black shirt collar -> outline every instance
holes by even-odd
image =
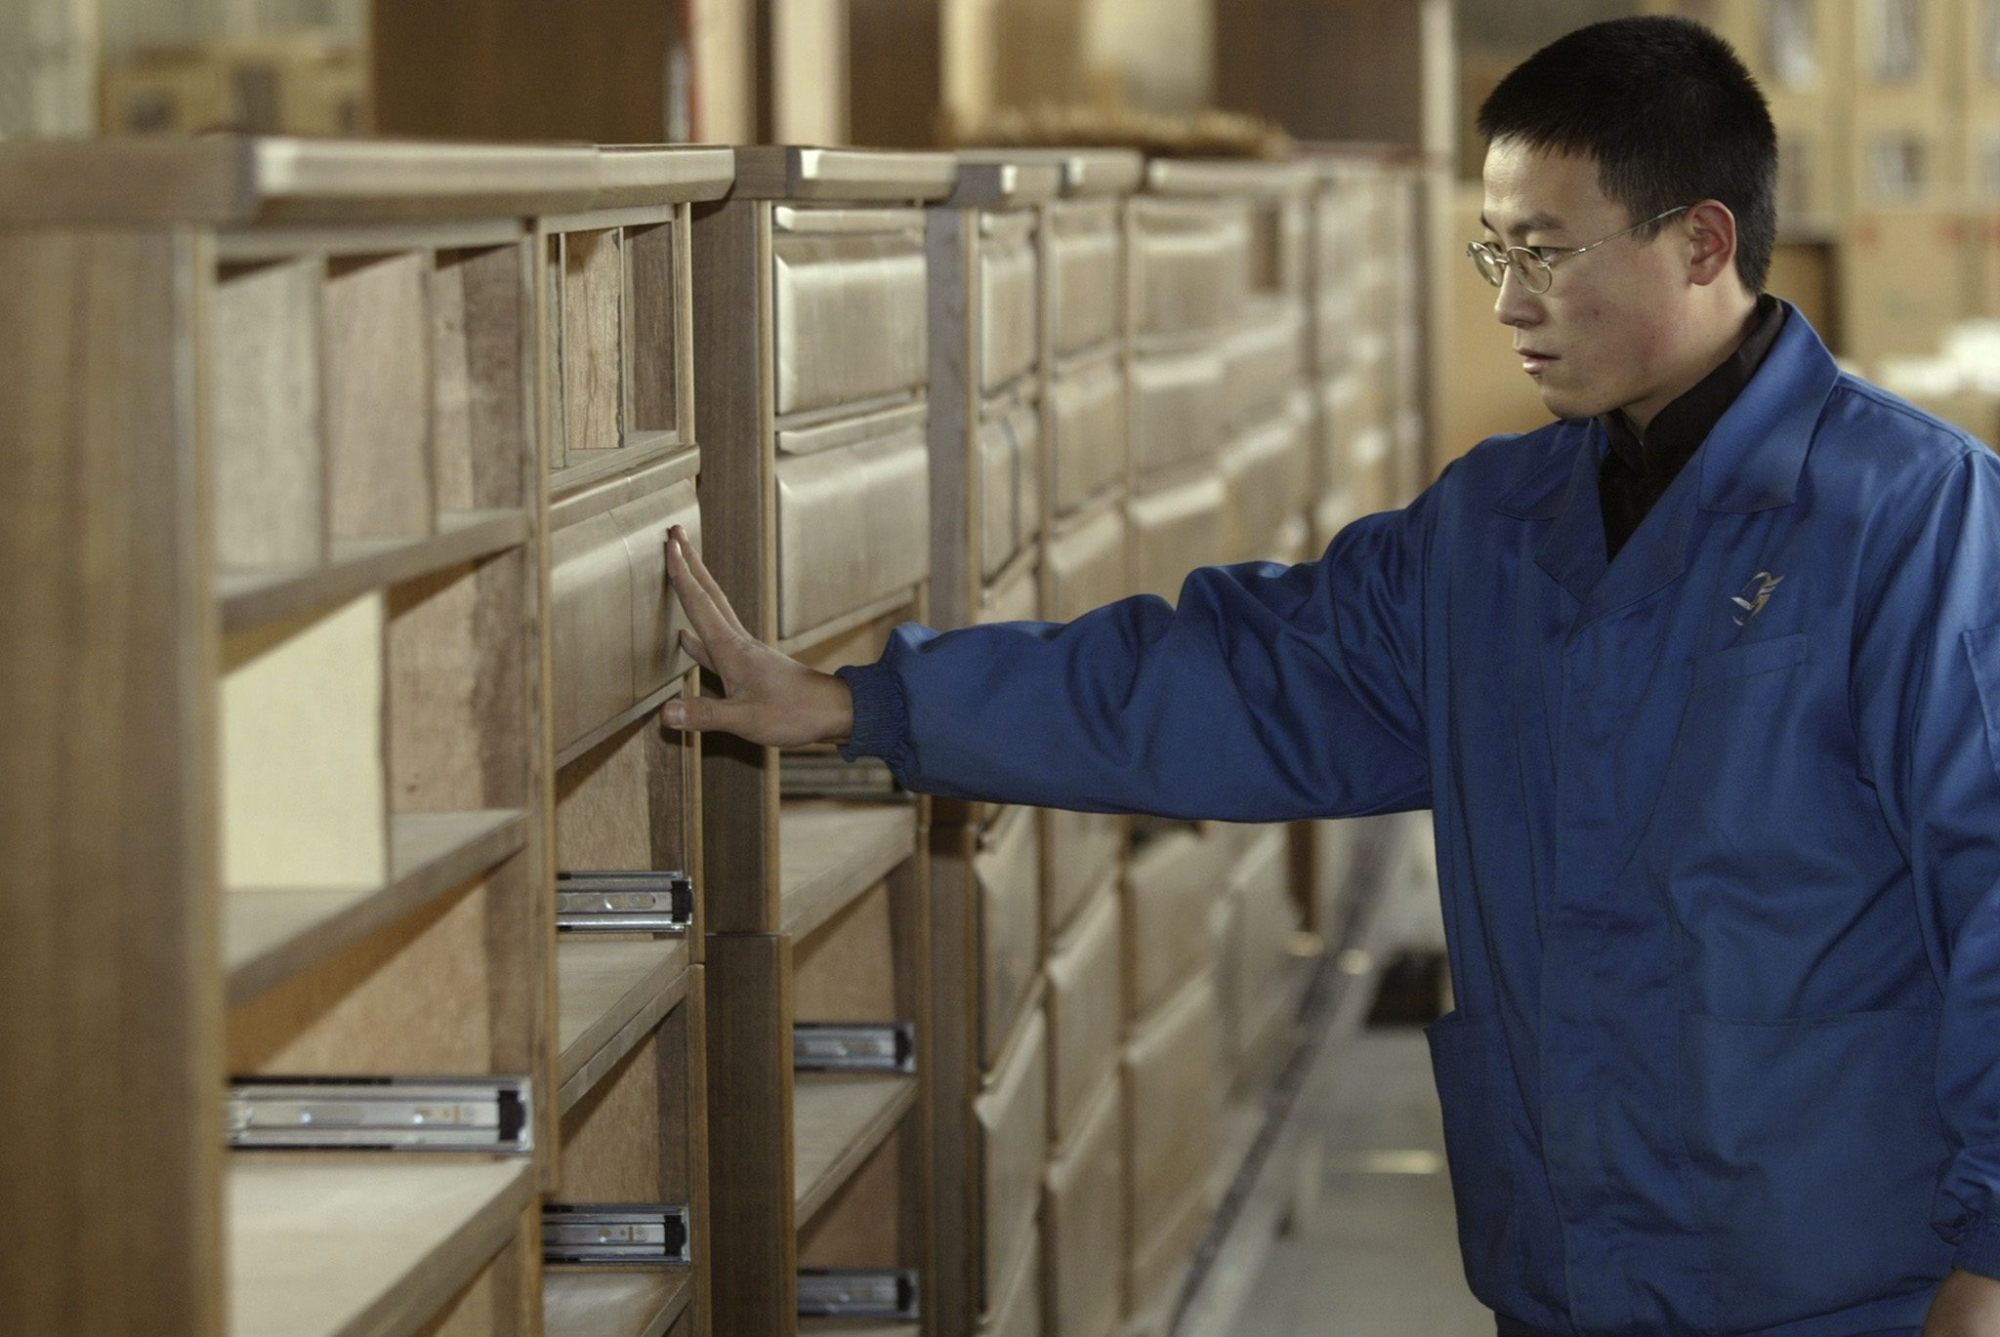
[[[1786,307],[1768,292],[1758,297],[1753,327],[1734,353],[1693,387],[1664,407],[1641,436],[1621,408],[1604,415],[1598,420],[1606,432],[1612,452],[1631,473],[1671,479],[1685,465],[1753,377],[1777,339],[1786,318]]]

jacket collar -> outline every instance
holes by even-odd
[[[1790,308],[1775,345],[1747,387],[1718,421],[1689,467],[1700,469],[1700,508],[1729,513],[1748,513],[1791,504],[1824,403],[1838,379],[1839,369],[1817,334],[1796,308]],[[1597,511],[1596,462],[1605,446],[1601,428],[1590,420],[1567,420],[1543,430],[1554,433],[1548,449],[1492,504],[1495,511],[1520,520],[1554,520],[1572,505]],[[1591,460],[1588,480],[1579,479],[1586,452]],[[1589,487],[1579,492],[1572,484],[1587,480]]]

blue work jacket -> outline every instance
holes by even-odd
[[[1614,561],[1607,564],[1597,480],[1607,441],[1594,421],[1570,421],[1482,443],[1405,510],[1358,520],[1314,564],[1197,569],[1175,609],[1155,597],[1128,598],[1068,624],[1019,623],[947,633],[902,627],[878,664],[846,671],[857,706],[852,752],[880,755],[916,790],[1053,806],[1264,822],[1432,808],[1457,1010],[1430,1028],[1466,1272],[1477,1297],[1529,1331],[1830,1337],[1916,1330],[1940,1279],[1955,1265],[2000,1278],[2000,460],[1961,432],[1842,372],[1796,310],[1763,365]]]

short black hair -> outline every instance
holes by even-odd
[[[1592,157],[1598,167],[1599,186],[1606,196],[1626,206],[1635,221],[1712,197],[1731,209],[1737,224],[1736,270],[1751,293],[1762,293],[1776,237],[1777,137],[1765,99],[1750,73],[1727,42],[1708,28],[1683,18],[1646,16],[1611,20],[1576,29],[1543,48],[1509,73],[1481,106],[1476,127],[1488,141],[1517,140],[1531,150]]]

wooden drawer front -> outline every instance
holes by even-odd
[[[1245,210],[1236,206],[1135,201],[1132,266],[1136,289],[1136,333],[1141,339],[1182,336],[1224,328],[1240,315],[1248,287],[1248,230]]]
[[[1097,886],[1114,872],[1125,834],[1125,819],[1116,815],[1042,809],[1044,858],[1043,893],[1045,922],[1050,935],[1063,932]]]
[[[1228,484],[1227,549],[1232,560],[1249,560],[1274,555],[1278,546],[1278,536],[1288,522],[1304,514],[1310,499],[1309,405],[1298,401],[1280,416],[1250,430],[1230,447],[1221,460],[1221,471]]]
[[[1124,479],[1127,450],[1127,389],[1123,363],[1114,357],[1064,374],[1049,384],[1053,466],[1053,511],[1065,515]]]
[[[980,485],[982,573],[988,581],[999,575],[1020,550],[1038,537],[1040,526],[1040,434],[1038,413],[1030,406],[1015,406],[982,422],[978,437]]]
[[[1171,602],[1177,598],[1183,580],[1191,570],[1223,560],[1223,513],[1227,493],[1220,474],[1207,474],[1157,493],[1133,497],[1128,504],[1131,523],[1133,586],[1136,592],[1157,594]]]
[[[1221,1096],[1225,1083],[1219,1068],[1219,1035],[1214,981],[1206,974],[1187,986],[1128,1043],[1124,1060],[1130,1237],[1142,1247],[1171,1224],[1192,1187],[1206,1185],[1216,1152]]]
[[[981,1238],[979,1300],[981,1313],[991,1313],[1002,1298],[1002,1287],[1032,1240],[1042,1171],[1047,1151],[1046,1126],[1047,1072],[1046,1028],[1041,1016],[1032,1016],[1001,1070],[995,1074],[975,1103],[978,1138]]]
[[[678,643],[678,633],[687,624],[667,581],[665,557],[666,532],[674,523],[684,526],[697,546],[700,541],[699,511],[694,480],[685,478],[552,532],[550,540],[554,612],[552,620],[552,688],[556,745],[560,749],[666,685],[691,665]]]
[[[1215,954],[1209,927],[1210,909],[1221,896],[1227,869],[1215,842],[1204,841],[1191,831],[1175,831],[1154,839],[1134,855],[1127,872],[1124,911],[1126,1005],[1128,1018],[1137,1021],[1150,1015],[1184,982],[1210,964]]]
[[[1216,452],[1224,442],[1226,397],[1225,364],[1218,351],[1205,350],[1181,355],[1152,355],[1133,359],[1131,366],[1131,449],[1134,471],[1140,478]]]
[[[1078,1125],[1071,1143],[1052,1162],[1047,1170],[1043,1214],[1047,1308],[1057,1337],[1102,1334],[1118,1318],[1125,1230],[1121,1083],[1113,1080],[1102,1084]]]
[[[1128,1310],[1135,1321],[1125,1329],[1125,1337],[1171,1337],[1176,1300],[1211,1220],[1212,1199],[1204,1184],[1183,1187],[1181,1200],[1171,1206],[1167,1220],[1148,1237],[1135,1235],[1126,1275]]]
[[[885,434],[805,454],[781,454],[777,462],[779,636],[791,637],[875,602],[924,578],[928,568],[929,518],[928,452],[922,423],[899,414]]]
[[[776,411],[781,416],[922,388],[927,378],[926,273],[921,214],[910,212],[906,226],[896,226],[900,213],[842,215],[837,212],[780,210],[773,235]],[[861,228],[880,218],[881,230],[833,231],[849,218]]]
[[[979,329],[979,358],[981,385],[990,394],[1034,367],[1040,334],[1033,222],[1032,215],[1015,216],[989,216],[981,221],[982,239],[978,277],[980,292]]]
[[[1120,279],[1122,240],[1116,204],[1062,204],[1053,208],[1047,250],[1051,276],[1053,340],[1057,356],[1073,356],[1118,337],[1122,326],[1122,285]]]
[[[1039,828],[1030,809],[1007,809],[983,838],[974,862],[980,954],[980,1052],[983,1068],[990,1070],[997,1061],[1035,984],[1041,945]]]
[[[1028,1247],[1017,1262],[1014,1274],[1007,1280],[995,1310],[980,1323],[980,1337],[1039,1337],[1043,1332],[1043,1246],[1040,1229],[1035,1229]]]
[[[1227,417],[1230,426],[1239,429],[1281,408],[1305,379],[1305,326],[1303,309],[1296,303],[1283,302],[1260,307],[1258,316],[1244,325],[1229,341],[1224,351]]]
[[[980,624],[1035,620],[1040,616],[1040,597],[1036,572],[1031,568],[1024,571],[1019,578],[1004,586],[992,586],[982,591],[981,604],[977,619]]]
[[[1230,1051],[1240,1054],[1259,1032],[1274,1009],[1282,1004],[1297,973],[1297,960],[1291,953],[1291,937],[1299,926],[1297,902],[1292,894],[1289,831],[1278,826],[1263,833],[1238,865],[1229,885],[1228,898],[1235,903],[1233,957],[1226,969],[1232,996],[1223,1001]]]
[[[1121,904],[1113,884],[1106,882],[1097,898],[1049,958],[1047,1005],[1051,1054],[1049,1115],[1051,1137],[1060,1144],[1070,1137],[1090,1095],[1115,1068],[1124,1018],[1119,956],[1122,945]]]
[[[1054,538],[1045,555],[1049,570],[1049,598],[1045,601],[1044,616],[1055,621],[1067,622],[1127,594],[1127,521],[1121,506],[1111,505]]]
[[[1323,382],[1319,391],[1318,482],[1323,492],[1337,491],[1347,486],[1352,475],[1352,449],[1357,430],[1360,387],[1356,378],[1349,373]]]

